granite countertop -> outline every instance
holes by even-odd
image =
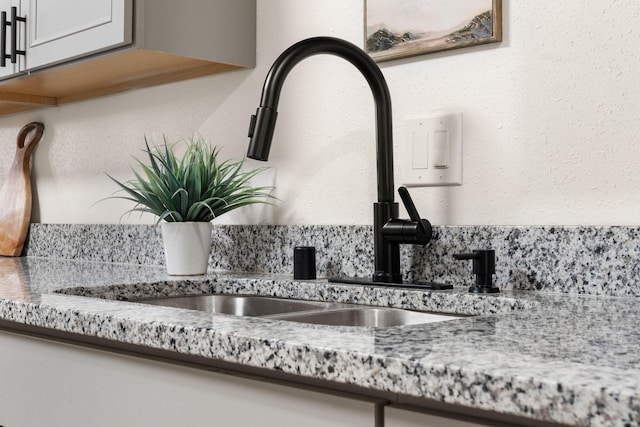
[[[0,259],[0,316],[2,320],[144,346],[361,387],[530,418],[573,425],[638,425],[640,421],[640,307],[636,298],[574,295],[512,291],[494,295],[470,295],[464,287],[444,292],[334,284],[323,280],[292,282],[287,276],[213,274],[197,278],[168,278],[163,267],[22,257]],[[205,313],[120,301],[138,296],[193,294],[210,292],[264,295],[367,304],[464,314],[470,317],[430,324],[383,328],[337,327]]]

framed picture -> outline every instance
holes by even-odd
[[[405,57],[481,44],[502,41],[502,0],[365,0],[365,50],[375,61],[380,62]]]

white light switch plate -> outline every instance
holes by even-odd
[[[414,118],[408,118],[404,120],[405,135],[404,137],[402,167],[403,173],[402,181],[404,185],[410,187],[462,185],[462,113],[454,113],[435,116]]]

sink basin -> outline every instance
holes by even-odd
[[[369,327],[385,327],[429,323],[456,319],[461,317],[451,315],[420,312],[394,308],[385,308],[343,303],[333,303],[269,297],[215,294],[134,300],[133,302],[191,310],[203,311],[209,313],[243,316],[259,317],[303,323],[342,326]]]
[[[210,313],[244,316],[263,316],[276,314],[325,309],[337,305],[328,303],[257,296],[223,295],[199,295],[195,296],[167,297],[134,301],[140,303],[185,309],[202,311]]]
[[[384,327],[430,323],[456,319],[461,317],[448,315],[419,312],[401,309],[387,308],[378,308],[368,307],[366,308],[356,308],[300,313],[270,317],[288,321],[328,325],[352,326],[369,327]]]

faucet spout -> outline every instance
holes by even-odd
[[[350,43],[340,39],[329,37],[315,37],[296,43],[281,54],[276,60],[269,71],[264,83],[260,105],[251,126],[251,137],[247,156],[259,160],[268,160],[269,153],[277,116],[277,109],[281,91],[287,76],[296,64],[309,57],[318,54],[330,54],[338,56],[348,61],[356,67],[366,79],[372,91],[376,107],[377,151],[377,189],[379,202],[393,202],[394,196],[392,119],[391,100],[389,90],[383,75],[376,63],[361,49]]]
[[[308,57],[318,54],[331,54],[345,59],[357,68],[368,82],[375,102],[377,151],[377,190],[378,202],[374,204],[374,271],[373,282],[401,283],[399,243],[415,243],[416,232],[406,232],[406,227],[398,217],[398,204],[394,202],[393,149],[391,100],[387,84],[381,71],[374,61],[360,48],[344,40],[328,37],[315,37],[298,42],[282,53],[273,64],[265,80],[260,105],[256,113],[251,119],[249,134],[250,140],[247,156],[254,159],[267,161],[275,128],[279,98],[285,79],[296,64]],[[427,230],[420,224],[414,230]],[[413,234],[410,240],[404,238],[408,234]],[[419,241],[424,244],[426,240],[420,236]],[[430,224],[428,238],[431,238]]]

